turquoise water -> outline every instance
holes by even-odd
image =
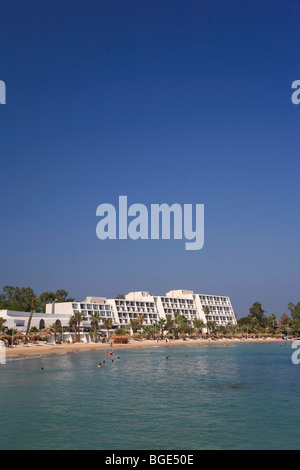
[[[199,347],[195,345],[138,349],[115,350],[121,359],[114,358],[114,363],[101,351],[58,354],[41,357],[8,361],[6,365],[0,365],[0,395],[1,401],[0,424],[0,449],[35,449],[173,450],[222,449],[298,449],[300,445],[300,365],[293,365],[291,358],[292,350],[289,343],[237,344],[224,348],[223,344],[213,344]],[[101,368],[96,367],[104,358],[107,363]],[[45,372],[39,371],[43,365]]]

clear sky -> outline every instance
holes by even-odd
[[[238,317],[247,315],[253,302],[261,301],[268,314],[282,315],[289,301],[300,302],[299,138],[300,107],[291,103],[291,82],[300,79],[300,0],[267,0],[263,1],[217,0],[0,0],[0,80],[6,81],[7,105],[0,105],[1,211],[0,240],[0,289],[5,285],[31,286],[36,293],[64,288],[79,301],[88,295],[111,297],[134,290],[146,290],[155,295],[177,288],[191,289],[198,293],[229,295]],[[205,204],[205,245],[201,251],[185,251],[183,240],[99,240],[96,236],[96,207],[103,202],[117,204],[119,195],[127,195],[129,203]]]

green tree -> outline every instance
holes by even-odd
[[[261,327],[259,321],[256,316],[249,315],[241,318],[237,321],[239,330],[243,332],[243,333],[252,334],[257,334],[259,331]]]
[[[118,294],[116,297],[116,299],[124,299],[124,295],[122,294]]]
[[[217,330],[217,325],[215,321],[208,321],[207,324],[208,332],[209,330],[212,334],[216,334]]]
[[[35,294],[32,295],[31,303],[31,307],[29,316],[26,329],[26,342],[27,340],[27,336],[29,333],[31,325],[31,323],[34,311],[36,303],[36,299],[37,301]]]
[[[72,298],[68,297],[68,292],[64,289],[59,289],[55,292],[47,291],[42,293],[37,297],[36,304],[36,311],[41,312],[45,312],[46,310],[46,304],[52,303],[56,301],[56,302],[60,303],[65,302],[73,302],[75,298]]]
[[[120,336],[127,335],[128,335],[128,331],[127,328],[123,327],[119,327],[114,330],[114,335]]]
[[[204,329],[205,323],[204,324],[203,320],[195,318],[193,321],[193,325],[195,329],[200,331],[202,332],[203,327]]]
[[[0,296],[0,309],[5,309],[9,310],[18,311],[30,312],[32,303],[32,298],[36,296],[33,291],[30,287],[16,287],[6,285],[8,286],[3,287],[3,292]]]
[[[287,335],[288,335],[289,329],[291,326],[291,319],[287,313],[283,313],[279,320],[279,330],[283,333]]]
[[[212,312],[210,307],[208,306],[207,306],[203,309],[204,313],[205,317],[206,317],[206,321],[207,335],[209,335],[209,328],[208,324],[210,321],[210,315]]]
[[[130,326],[132,330],[133,333],[136,333],[137,332],[140,325],[137,319],[131,319],[130,322]]]
[[[142,338],[142,328],[144,321],[144,315],[139,314],[137,319],[139,326],[141,330],[141,340]]]
[[[77,335],[80,331],[80,323],[81,323],[83,319],[83,315],[79,312],[77,312],[70,318],[69,323],[69,325],[74,328],[75,337],[75,341],[78,341],[78,338],[81,338]]]
[[[233,335],[237,333],[238,331],[238,326],[230,322],[229,322],[223,327],[225,327],[225,331],[226,333],[224,334],[228,334]]]
[[[225,325],[217,325],[215,330],[217,334],[225,335],[225,334],[229,333],[229,331],[226,327]]]
[[[98,326],[101,319],[100,313],[95,311],[90,317],[90,320],[93,327],[93,340],[96,344],[97,342],[97,334],[99,330],[99,326]]]
[[[165,329],[167,328],[166,325],[167,320],[164,318],[160,318],[158,322],[157,321],[158,330],[161,336],[162,337],[163,337]]]
[[[10,337],[9,342],[10,345],[13,345],[13,337],[19,332],[15,329],[11,328],[6,331],[6,334]]]
[[[173,334],[174,332],[174,320],[172,318],[171,314],[167,314],[166,317],[165,328],[169,334],[170,333]]]
[[[188,333],[190,330],[191,329],[187,319],[184,315],[181,315],[177,312],[176,311],[174,315],[175,317],[175,321],[179,333]]]
[[[244,317],[243,317],[237,320],[238,326],[240,327],[249,325],[251,322],[252,317],[249,315]]]
[[[268,317],[267,318],[267,327],[269,333],[274,334],[276,330],[277,326],[276,316],[273,314]]]
[[[54,334],[54,340],[56,344],[57,338],[57,334],[63,335],[62,334],[62,328],[60,323],[56,322],[50,327],[52,331]]]
[[[293,319],[292,320],[290,324],[291,330],[293,335],[295,336],[299,336],[300,334],[300,318],[297,318],[297,317]]]
[[[288,305],[288,309],[289,309],[291,313],[292,319],[300,319],[300,302],[298,302],[295,306],[291,301]]]
[[[7,320],[1,317],[0,318],[0,332],[2,332],[3,333],[5,329],[5,324],[7,321]]]
[[[258,321],[260,326],[264,328],[267,326],[267,319],[265,315],[266,311],[264,309],[263,311],[262,304],[259,302],[255,302],[249,310],[250,314],[250,315],[252,318],[256,318]]]
[[[149,339],[152,338],[154,335],[154,325],[146,325],[143,329],[143,337],[147,338],[145,339]]]
[[[107,331],[107,339],[108,341],[109,334],[109,330],[112,329],[112,319],[110,318],[107,318],[103,319],[103,325],[104,327]]]
[[[40,330],[36,327],[31,327],[30,329],[30,333],[38,335],[39,331]]]

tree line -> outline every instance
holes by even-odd
[[[253,334],[264,333],[272,335],[276,334],[281,334],[295,336],[300,336],[300,301],[295,305],[294,303],[290,302],[287,307],[290,313],[290,315],[285,312],[281,316],[278,321],[276,315],[272,314],[267,317],[266,312],[263,308],[261,302],[255,302],[249,310],[249,314],[237,321],[240,331]]]
[[[68,297],[68,292],[64,289],[59,289],[54,292],[48,291],[44,292],[39,295],[35,294],[31,287],[17,287],[7,285],[3,287],[3,291],[0,295],[0,310],[6,310],[30,312],[32,310],[38,313],[45,312],[46,306],[47,303],[51,303],[55,301],[60,302],[67,302],[76,300]]]
[[[180,334],[190,335],[196,333],[201,333],[204,328],[206,329],[206,334],[215,335],[233,335],[238,333],[245,334],[265,334],[272,335],[279,334],[296,336],[300,336],[300,301],[296,305],[290,301],[287,307],[291,315],[283,313],[279,319],[273,314],[267,316],[266,312],[263,308],[261,303],[257,301],[249,308],[249,314],[237,320],[237,325],[230,323],[226,325],[219,325],[215,322],[211,320],[212,311],[207,307],[204,312],[206,319],[206,323],[196,318],[191,326],[185,316],[175,313],[173,318],[168,314],[165,319],[160,319],[157,323],[150,325],[143,325],[143,320],[142,316],[132,320],[129,325],[134,334],[142,332],[145,337],[169,334],[176,337]],[[0,296],[0,310],[9,310],[41,313],[45,311],[47,303],[58,302],[72,302],[76,299],[70,297],[68,292],[64,289],[59,289],[54,292],[50,291],[43,292],[39,295],[35,294],[32,288],[26,287],[11,286],[5,285]],[[72,318],[70,322],[72,325],[80,324],[80,318],[76,319]],[[92,325],[96,325],[95,331],[101,318],[93,318]],[[124,298],[123,294],[118,294],[116,298]]]

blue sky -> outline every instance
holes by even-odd
[[[0,108],[1,207],[0,250],[0,285],[31,286],[36,293],[64,288],[77,300],[89,295],[113,296],[133,290],[146,290],[160,295],[173,288],[192,289],[196,292],[229,295],[238,317],[246,315],[253,302],[261,301],[268,314],[282,315],[289,301],[300,302],[299,281],[299,199],[299,141],[300,107],[291,103],[291,82],[300,79],[300,2],[295,0],[256,1],[134,0],[127,2],[116,0],[0,1],[0,79],[6,82],[8,103]],[[120,195],[127,195],[129,203],[205,204],[205,245],[201,251],[185,251],[183,240],[99,240],[96,236],[96,207],[103,202],[116,204]]]

